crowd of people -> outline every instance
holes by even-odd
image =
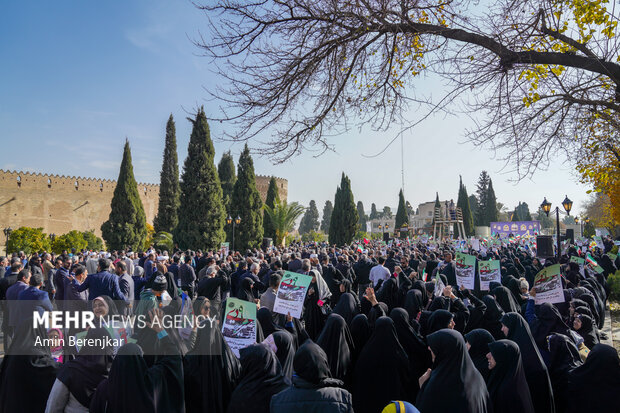
[[[480,260],[500,260],[502,283],[492,283],[487,291],[456,284],[455,245],[449,240],[428,243],[420,241],[368,242],[342,247],[310,243],[235,252],[222,251],[185,251],[107,252],[67,251],[57,256],[45,252],[27,257],[22,252],[0,260],[0,298],[2,302],[2,330],[5,353],[0,368],[0,412],[8,412],[346,412],[369,413],[388,412],[516,412],[525,413],[620,412],[620,360],[615,348],[600,343],[609,288],[606,279],[620,267],[612,239],[606,238],[604,248],[592,247],[586,251],[604,271],[582,269],[569,258],[586,252],[571,245],[560,259],[564,302],[535,304],[534,276],[545,267],[558,263],[555,258],[540,259],[518,243],[507,242],[480,252],[467,246],[465,251]],[[149,325],[133,330],[131,339],[118,348],[97,349],[88,345],[77,348],[64,344],[62,338],[78,334],[94,340],[111,334],[108,328],[78,329],[33,327],[33,312],[55,309],[90,312],[99,319],[117,315],[148,315]],[[257,341],[234,354],[221,332],[223,309],[231,296],[257,305]],[[312,276],[300,318],[272,311],[285,270]],[[156,321],[168,313],[210,317],[194,328],[165,327]],[[32,346],[45,337],[50,345]]]

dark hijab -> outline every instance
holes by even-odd
[[[227,409],[229,413],[240,412],[269,413],[271,397],[281,391],[288,387],[285,377],[282,374],[282,370],[279,362],[275,354],[263,344],[256,344],[240,349],[240,359],[242,370],[241,380],[232,393],[230,402]]]
[[[354,344],[348,327],[343,317],[333,312],[327,319],[326,323],[321,333],[316,342],[326,353],[330,367],[332,377],[349,384],[349,378],[353,369],[353,357]]]
[[[448,326],[455,316],[450,312],[446,310],[441,309],[440,310],[436,310],[429,316],[428,323],[427,336],[435,332],[448,327]]]
[[[508,288],[504,286],[499,286],[494,288],[491,292],[492,295],[494,295],[499,305],[500,305],[504,312],[514,312],[521,313],[521,308],[516,299]]]
[[[579,314],[578,312],[574,315],[582,322],[581,328],[576,332],[584,339],[584,343],[588,349],[592,349],[595,345],[599,343],[599,340],[595,330],[594,320],[590,316]]]
[[[407,292],[404,307],[407,312],[409,316],[409,321],[416,320],[420,312],[424,309],[422,301],[422,293],[417,289],[412,289]]]
[[[254,298],[253,289],[254,281],[249,277],[245,277],[241,282],[241,284],[237,293],[237,297],[238,299],[250,302],[254,302]]]
[[[47,399],[56,377],[59,365],[52,357],[48,346],[33,346],[37,338],[47,339],[47,334],[43,325],[35,329],[31,318],[22,322],[15,332],[12,343],[4,356],[0,369],[0,412],[41,412],[45,410]]]
[[[359,314],[354,317],[351,323],[350,330],[354,345],[354,363],[358,359],[361,352],[364,347],[368,341],[372,333],[368,319],[365,314]]]
[[[535,343],[527,323],[519,313],[507,313],[502,317],[501,322],[509,329],[507,338],[517,343],[521,353],[523,366],[530,392],[536,413],[549,412],[554,413],[554,403],[552,387],[548,373],[539,351]]]
[[[490,332],[493,337],[497,340],[501,339],[505,337],[501,329],[502,324],[501,324],[500,320],[504,314],[504,312],[493,296],[489,295],[485,295],[482,300],[486,306],[486,309],[481,321],[480,326]]]
[[[273,320],[272,312],[266,307],[261,307],[257,312],[257,320],[259,321],[264,337],[266,337],[277,331],[282,329],[276,325]]]
[[[514,341],[504,339],[488,344],[489,350],[493,357],[496,363],[495,367],[490,371],[490,375],[488,381],[488,387],[489,395],[493,404],[493,411],[505,413],[534,413],[534,409],[530,393],[523,369],[518,345]]]
[[[131,412],[152,411],[181,412],[185,410],[183,387],[183,369],[180,355],[160,356],[153,366],[149,368],[144,360],[142,349],[137,344],[129,343],[119,349],[110,369],[109,378],[102,381],[99,385],[91,400],[90,411],[94,413],[103,412]],[[164,337],[168,345],[167,354],[174,353],[176,349],[168,337]]]
[[[451,329],[442,329],[428,336],[427,341],[435,356],[432,371],[429,378],[423,385],[417,398],[415,405],[422,412],[442,412],[483,413],[492,410],[489,406],[489,397],[484,380],[474,365],[467,352],[464,339],[459,332]]]
[[[427,304],[428,304],[428,296],[424,281],[418,280],[417,280],[413,282],[412,289],[416,289],[416,290],[420,291],[422,300],[421,303],[421,309],[423,310],[425,309]]]
[[[282,368],[282,374],[289,382],[292,378],[293,372],[293,359],[295,354],[294,341],[293,337],[289,332],[281,330],[272,333],[273,338],[277,349],[276,354]]]
[[[299,348],[295,354],[293,362],[293,366],[295,374],[293,377],[293,386],[300,387],[306,388],[310,387],[317,388],[341,386],[342,382],[331,377],[327,356],[320,346],[310,340],[306,340],[303,345]]]
[[[373,413],[380,412],[391,400],[398,400],[411,401],[412,390],[408,370],[409,360],[398,339],[394,323],[389,317],[380,317],[377,321],[372,335],[363,349],[355,366],[354,377],[353,395],[354,411],[358,413]]]
[[[408,320],[408,314],[403,308],[394,308],[390,314],[390,318],[394,321],[394,325],[396,330],[398,339],[406,353],[409,359],[409,368],[411,382],[416,394],[418,389],[417,380],[431,365],[431,355],[425,343],[415,332]]]
[[[568,404],[571,412],[579,412],[616,413],[620,411],[620,398],[619,394],[620,384],[620,360],[616,348],[603,344],[597,344],[592,349],[583,365],[574,369],[569,375],[568,391],[569,397]]]
[[[341,295],[338,302],[335,307],[333,311],[334,313],[338,314],[343,317],[348,326],[354,317],[359,313],[358,305],[353,294],[346,292]]]
[[[106,346],[102,349],[98,346],[83,346],[80,350],[76,358],[63,365],[58,374],[57,379],[65,384],[70,392],[85,409],[89,407],[92,396],[100,382],[107,378],[113,359],[113,350],[112,346]],[[109,335],[107,331],[103,328],[92,328],[88,330],[85,339],[94,339],[105,340]]]
[[[569,409],[567,403],[569,398],[568,389],[568,376],[571,371],[582,364],[578,349],[570,338],[562,334],[552,334],[547,339],[549,353],[550,355],[548,368],[553,390],[556,409],[557,412],[565,412]]]
[[[489,351],[489,344],[495,341],[492,335],[487,330],[481,329],[475,329],[464,335],[466,341],[470,346],[468,352],[475,366],[486,381],[488,379],[490,371],[488,367],[488,362],[486,355]]]
[[[537,318],[531,326],[532,335],[539,349],[547,349],[546,337],[553,333],[559,333],[570,337],[570,329],[564,322],[557,308],[552,303],[543,303],[537,307]]]

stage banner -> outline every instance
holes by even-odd
[[[503,238],[513,234],[515,236],[520,235],[532,235],[539,234],[541,229],[540,222],[538,221],[519,221],[515,222],[490,222],[491,234],[494,236],[498,235]]]

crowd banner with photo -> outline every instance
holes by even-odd
[[[603,242],[601,236],[594,236],[593,239],[595,242],[597,247],[604,251],[605,249],[604,243]]]
[[[477,250],[475,251],[480,251],[481,249],[480,244],[480,240],[476,238],[472,238],[471,241],[471,245],[472,249]]]
[[[586,262],[585,259],[575,256],[571,256],[570,258],[570,262],[573,262],[578,264],[579,266],[579,271],[582,277],[585,277],[585,273],[584,268]]]
[[[490,291],[490,282],[496,282],[501,283],[501,266],[499,260],[490,260],[486,261],[478,261],[478,266],[480,282],[480,290]]]
[[[290,313],[294,318],[300,318],[302,311],[304,302],[308,288],[312,280],[312,276],[286,271],[279,286],[273,308],[273,312],[286,315]]]
[[[221,245],[221,250],[224,257],[228,256],[230,249],[230,243],[228,242],[222,242]]]
[[[239,350],[248,346],[256,342],[257,330],[256,316],[257,308],[255,303],[250,302],[234,298],[228,298],[226,301],[225,316],[222,329],[223,336],[229,346],[238,358],[239,356]]]
[[[459,287],[463,286],[467,289],[473,290],[475,287],[475,269],[476,257],[471,255],[456,252],[455,264],[456,266],[456,280]]]
[[[520,221],[516,222],[490,222],[491,234],[494,235],[499,234],[503,238],[513,234],[514,236],[521,235],[532,235],[539,234],[541,229],[540,221]]]
[[[565,301],[563,288],[561,280],[561,264],[554,264],[543,269],[535,276],[534,286],[536,293],[535,300],[535,304],[552,303],[561,303]]]

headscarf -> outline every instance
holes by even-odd
[[[448,327],[448,326],[455,316],[450,312],[446,310],[440,309],[442,310],[435,310],[430,316],[428,320],[428,325],[427,336],[435,332]]]
[[[376,413],[392,400],[405,400],[410,401],[412,397],[411,380],[408,370],[409,360],[398,339],[394,323],[389,317],[380,317],[377,321],[372,335],[364,347],[355,366],[353,392],[354,412],[359,413]]]
[[[350,330],[354,345],[354,358],[355,364],[364,347],[368,341],[372,333],[368,319],[365,314],[359,314],[354,317],[351,323]]]
[[[403,308],[394,308],[390,314],[390,318],[394,321],[394,325],[396,330],[398,339],[406,353],[409,359],[409,368],[412,381],[417,380],[431,365],[431,355],[425,343],[414,330],[408,319],[408,314]],[[414,386],[417,396],[417,387],[414,381]]]
[[[500,305],[504,312],[514,312],[521,313],[521,308],[516,299],[513,295],[511,291],[507,288],[503,286],[499,286],[494,288],[491,292],[492,295],[494,295],[499,305]]]
[[[416,320],[420,312],[424,309],[422,301],[422,294],[419,289],[412,289],[407,292],[404,307],[407,312],[409,316],[409,321]]]
[[[554,412],[554,403],[552,387],[546,366],[535,343],[527,323],[519,313],[507,313],[502,317],[501,322],[509,329],[507,338],[517,343],[521,352],[523,367],[526,376],[532,399],[536,412]]]
[[[553,333],[559,333],[570,337],[569,327],[564,322],[557,308],[552,303],[544,303],[537,307],[537,318],[531,326],[532,335],[539,349],[547,349],[546,337]]]
[[[233,392],[228,406],[227,411],[231,413],[240,412],[269,413],[270,409],[270,403],[272,396],[288,387],[285,377],[282,374],[282,370],[279,362],[275,354],[263,344],[255,344],[250,346],[240,349],[240,359],[242,370],[241,380]]]
[[[422,412],[453,412],[484,413],[491,410],[489,403],[489,397],[484,380],[474,365],[467,352],[464,339],[459,332],[451,329],[442,329],[428,336],[427,341],[435,356],[435,360],[433,364],[433,369],[428,379],[423,385],[417,398],[415,405]]]
[[[593,347],[583,365],[574,369],[569,375],[568,392],[569,396],[568,405],[576,412],[616,413],[620,411],[620,398],[618,394],[620,387],[620,361],[618,353],[614,347],[599,343]]]
[[[486,356],[489,351],[489,344],[494,342],[495,340],[491,334],[487,330],[481,329],[475,329],[465,335],[464,337],[466,341],[470,346],[468,352],[475,366],[486,381],[489,377],[490,371],[488,367],[488,361]]]
[[[343,293],[340,297],[338,302],[335,307],[333,311],[334,313],[338,314],[344,318],[345,322],[349,325],[354,317],[359,313],[356,302],[354,296],[350,293]]]
[[[327,356],[320,346],[308,339],[297,351],[294,357],[293,366],[295,374],[293,377],[293,385],[307,387],[308,384],[316,388],[340,386],[342,382],[331,377]]]
[[[583,336],[585,346],[591,349],[597,344],[599,343],[599,340],[595,330],[594,320],[590,316],[580,314],[577,312],[574,317],[578,318],[581,322],[581,327],[577,332],[582,338]]]
[[[276,325],[273,320],[272,312],[266,307],[261,307],[257,312],[257,319],[260,324],[262,330],[265,338],[274,332],[282,329]]]
[[[292,379],[293,371],[293,360],[295,353],[293,336],[288,331],[280,330],[272,333],[273,339],[277,349],[275,353],[279,361],[282,368],[282,373],[285,378],[290,381]]]
[[[136,344],[130,343],[124,345],[119,349],[110,369],[109,378],[102,381],[91,399],[90,412],[95,413],[107,411],[122,412],[156,411],[181,412],[185,409],[183,394],[183,371],[181,358],[178,354],[159,357],[153,366],[149,368],[143,356],[142,349]],[[167,354],[174,354],[177,350],[168,338],[164,337],[168,345]]]
[[[557,412],[564,412],[568,410],[568,376],[571,371],[582,364],[579,351],[571,339],[563,334],[552,334],[547,339],[549,353],[550,359],[548,368],[553,390],[556,409]]]
[[[321,275],[317,270],[310,270],[310,275],[316,277],[316,283],[318,291],[318,298],[323,301],[331,297],[332,294],[327,284]]]
[[[99,345],[89,346],[84,345],[80,350],[76,358],[63,365],[58,373],[57,378],[59,381],[63,382],[70,392],[84,408],[89,408],[92,396],[100,382],[108,377],[113,358],[113,346],[106,346],[102,348]],[[90,328],[87,333],[85,339],[105,340],[109,335],[107,331],[103,328]]]
[[[253,289],[254,281],[250,277],[246,277],[242,279],[242,280],[236,296],[238,299],[250,302],[254,302],[255,296],[254,298]]]
[[[505,337],[501,329],[502,324],[501,324],[500,320],[504,314],[504,312],[493,296],[489,295],[485,295],[482,300],[486,306],[486,309],[480,324],[481,328],[485,329],[490,332],[493,337],[497,340],[501,339]]]
[[[52,357],[49,347],[34,345],[38,337],[40,340],[47,339],[46,329],[41,325],[37,328],[33,328],[33,322],[31,318],[23,321],[17,328],[11,344],[4,357],[0,367],[0,412],[39,412],[45,410],[48,396],[55,380],[59,365]]]
[[[353,369],[353,357],[354,344],[348,327],[344,319],[338,314],[333,313],[328,317],[323,329],[316,342],[326,353],[330,367],[331,377],[341,380],[346,383],[350,382],[349,377]]]
[[[495,367],[490,371],[490,375],[488,381],[488,389],[491,400],[493,404],[493,411],[505,413],[534,413],[534,408],[529,389],[523,369],[518,345],[514,341],[504,339],[488,344],[489,350],[493,357],[496,363]]]

